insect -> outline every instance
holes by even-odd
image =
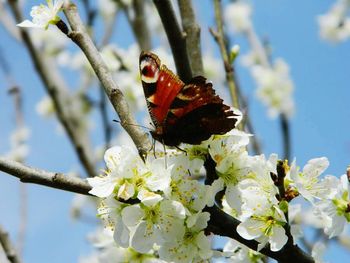
[[[198,144],[207,139],[214,134],[224,134],[234,128],[237,121],[237,116],[229,106],[225,105],[220,97],[216,95],[211,83],[207,82],[205,77],[201,76],[194,77],[186,84],[176,75],[164,65],[162,65],[158,56],[150,52],[143,52],[140,53],[139,65],[142,83],[148,109],[155,128],[151,133],[152,137],[166,145],[171,146],[177,146],[181,143]]]

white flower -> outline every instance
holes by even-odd
[[[119,70],[121,65],[121,64],[119,60],[116,56],[116,47],[112,45],[108,45],[103,47],[100,53],[109,70],[112,72],[115,72]]]
[[[116,146],[107,150],[104,157],[107,167],[106,175],[87,179],[92,188],[90,193],[99,197],[106,197],[110,195],[114,192],[119,199],[128,200],[134,198],[143,190],[156,192],[157,191],[164,191],[168,189],[170,184],[170,172],[172,168],[171,166],[165,167],[165,160],[161,158],[151,160],[147,159],[146,165],[133,148]]]
[[[36,112],[40,115],[47,118],[48,117],[52,116],[55,111],[54,105],[51,98],[48,96],[44,96],[36,105]]]
[[[249,29],[251,25],[251,19],[250,21],[251,11],[252,13],[251,6],[247,3],[238,1],[229,4],[225,7],[224,16],[224,17],[226,24],[231,32],[238,33],[242,33]]]
[[[113,236],[116,243],[120,246],[125,248],[129,247],[130,232],[126,225],[122,222],[122,211],[127,205],[120,202],[116,200],[111,196],[103,200],[100,204],[98,208],[98,215],[103,221],[105,226],[113,231],[114,231]]]
[[[319,15],[317,19],[319,24],[320,30],[320,36],[324,39],[331,42],[338,42],[346,40],[350,37],[350,18],[346,16],[348,12],[349,8],[349,1],[345,0],[338,0],[330,10],[329,12],[323,15]]]
[[[243,245],[237,241],[232,239],[229,239],[229,240],[225,245],[223,249],[224,255],[226,257],[230,257],[230,260],[227,262],[232,262],[232,263],[236,262],[245,263],[250,263],[254,262],[259,263],[265,262],[263,260],[263,255],[255,251],[250,249],[244,245]]]
[[[201,231],[191,229],[187,229],[186,233],[183,235],[183,239],[173,240],[169,240],[162,245],[159,251],[160,258],[169,262],[176,262],[180,263],[193,262],[200,262],[211,257],[213,253],[211,249],[210,242],[209,238]]]
[[[260,243],[258,246],[258,250],[261,250],[269,241],[270,245],[270,249],[273,251],[279,251],[286,243],[288,239],[286,235],[283,227],[286,223],[285,217],[282,211],[275,205],[270,205],[267,201],[264,206],[258,208],[253,215],[247,218],[239,224],[237,228],[237,232],[244,238],[248,240],[256,239]]]
[[[325,225],[324,232],[331,238],[340,235],[343,231],[346,223],[350,222],[350,212],[349,205],[350,201],[349,194],[350,188],[348,178],[344,173],[338,181],[338,186],[337,184],[335,195],[328,199],[324,199],[315,204],[316,214],[323,219]],[[331,189],[330,192],[334,192]]]
[[[278,174],[276,170],[278,158],[277,154],[270,154],[268,161],[263,154],[255,156],[249,158],[249,166],[251,173],[249,177],[244,182],[245,185],[250,185],[255,186],[261,189],[261,190],[268,199],[274,198],[278,192],[276,187],[271,177],[271,173]]]
[[[130,242],[132,247],[138,252],[145,253],[152,249],[154,244],[161,245],[164,240],[174,240],[181,239],[185,231],[183,219],[185,218],[185,209],[179,202],[167,200],[163,200],[150,206],[145,206],[141,204],[133,205],[126,207],[122,212],[123,223],[132,231],[131,240]]]
[[[290,77],[289,73],[289,69],[287,63],[282,59],[280,58],[275,60],[272,68],[268,68],[260,65],[256,65],[252,67],[252,74],[256,82],[258,87],[257,91],[257,96],[267,107],[268,105],[269,116],[276,117],[279,113],[283,113],[287,116],[292,116],[294,112],[294,104],[293,100],[292,95],[294,88],[293,83]]]
[[[31,38],[36,47],[42,52],[44,52],[49,55],[55,58],[59,54],[66,48],[68,43],[69,43],[69,39],[61,32],[59,32],[60,30],[56,27],[51,28],[53,29],[47,30],[42,30],[30,31],[30,33],[32,37]]]
[[[323,255],[326,250],[326,245],[322,242],[316,242],[312,249],[312,253],[311,254],[314,259],[316,263],[323,263],[324,261],[322,259]]]
[[[173,200],[180,202],[183,206],[192,211],[201,211],[208,203],[212,204],[213,196],[213,191],[210,191],[211,187],[204,185],[196,180],[193,180],[189,178],[178,175],[172,175],[172,180],[169,189],[165,193],[166,197]]]
[[[324,195],[329,193],[329,188],[322,183],[319,182],[319,176],[326,170],[329,165],[329,161],[325,156],[320,158],[316,158],[309,160],[307,164],[304,167],[302,172],[299,172],[294,160],[290,169],[290,179],[292,180],[291,184],[295,187],[302,196],[310,202],[313,202],[315,198],[320,199]]]
[[[117,2],[116,2],[112,0],[99,0],[98,3],[99,12],[100,12],[104,19],[111,19],[115,14],[117,10],[118,5]]]
[[[46,29],[48,28],[49,24],[56,24],[59,20],[60,22],[60,17],[57,16],[57,14],[61,9],[65,1],[61,0],[46,0],[47,4],[47,6],[46,6],[42,4],[38,6],[33,6],[30,14],[32,18],[32,21],[26,20],[17,25],[23,27],[43,28]]]

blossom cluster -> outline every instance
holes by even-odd
[[[218,256],[250,259],[261,256],[230,239],[222,253],[211,249],[211,235],[206,231],[211,215],[204,209],[221,203],[225,212],[240,220],[237,231],[244,239],[259,241],[258,251],[268,244],[272,251],[279,251],[288,242],[288,230],[296,243],[301,235],[300,224],[295,219],[301,207],[291,202],[302,197],[312,206],[315,215],[323,221],[324,232],[330,237],[339,236],[350,219],[349,206],[349,182],[345,175],[339,179],[333,176],[320,177],[329,164],[325,157],[310,160],[301,171],[294,160],[289,166],[287,161],[279,160],[277,154],[271,154],[268,159],[263,155],[250,156],[247,151],[250,135],[235,129],[225,135],[216,135],[198,145],[181,145],[183,151],[170,149],[163,152],[150,153],[144,162],[132,147],[116,146],[106,151],[105,158],[107,169],[104,175],[88,179],[92,189],[90,193],[102,198],[97,213],[114,239],[113,246],[120,251],[139,254],[160,262],[166,261],[179,262],[196,262]],[[215,163],[215,178],[199,180],[209,174],[207,165],[211,162]],[[219,192],[223,193],[223,198],[219,201],[215,199]]]
[[[268,52],[259,39],[254,30],[253,24],[251,20],[252,8],[248,2],[244,1],[236,1],[229,4],[225,10],[225,21],[230,31],[235,34],[241,34],[245,36],[250,44],[251,50],[249,53],[242,58],[243,65],[249,68],[257,86],[256,94],[258,98],[268,109],[268,115],[273,118],[278,116],[279,114],[283,114],[288,117],[292,116],[294,112],[294,105],[293,94],[294,86],[289,73],[289,68],[286,62],[282,59],[278,58],[270,62],[269,56]]]
[[[318,22],[320,30],[320,36],[326,40],[334,43],[343,41],[347,40],[350,36],[350,16],[349,18],[350,0],[337,0],[327,13],[322,15],[318,16]]]

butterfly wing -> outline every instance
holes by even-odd
[[[207,139],[214,134],[224,134],[234,128],[237,121],[237,117],[233,112],[230,107],[224,104],[222,99],[217,95],[216,95],[211,83],[208,83],[204,77],[199,76],[194,78],[180,90],[170,107],[163,130],[163,140],[166,145],[177,145],[182,142],[192,144],[198,144]]]
[[[150,115],[156,128],[151,134],[157,140],[169,146],[176,146],[182,142],[192,144],[198,144],[202,141],[207,139],[214,134],[224,134],[234,128],[237,120],[235,115],[229,106],[225,105],[220,97],[216,95],[211,83],[206,82],[206,78],[199,76],[194,78],[186,85],[171,71],[165,65],[161,65],[159,58],[155,54],[148,52],[142,52],[140,55],[140,70],[143,87]]]
[[[177,76],[164,65],[161,65],[159,58],[155,54],[148,52],[142,52],[140,56],[140,70],[142,82],[143,87],[149,112],[153,122],[155,124],[156,128],[161,129],[164,124],[166,117],[168,114],[169,108],[172,103],[181,89],[183,88],[184,84]]]

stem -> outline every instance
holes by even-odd
[[[72,40],[75,43],[79,46],[84,53],[101,83],[121,121],[121,124],[131,137],[137,148],[141,157],[144,158],[147,152],[150,147],[150,143],[147,135],[141,128],[137,126],[135,118],[132,115],[126,100],[122,92],[114,81],[112,76],[93,42],[87,33],[78,13],[76,6],[69,2],[64,3],[64,11],[72,30],[68,35]]]
[[[202,56],[201,52],[200,31],[201,31],[200,26],[196,22],[195,16],[191,0],[178,0],[178,6],[179,6],[182,23],[182,27],[186,34],[186,42],[187,52],[189,57],[191,69],[194,76],[203,75],[204,72],[203,67]]]
[[[105,146],[107,150],[110,146],[110,144],[112,132],[111,125],[110,127],[109,121],[106,100],[106,95],[102,87],[100,87],[100,101],[99,105],[101,116],[104,133],[105,141]]]
[[[291,150],[291,146],[290,129],[289,122],[285,114],[281,114],[280,117],[280,121],[282,133],[283,141],[283,158],[289,160],[290,160]]]
[[[221,6],[221,0],[214,0],[215,17],[217,29],[217,32],[215,32],[211,29],[210,31],[220,48],[220,50],[223,61],[226,74],[226,78],[228,85],[232,101],[235,108],[239,109],[239,103],[238,96],[237,87],[234,81],[234,78],[233,69],[230,62],[228,53],[227,48],[225,44],[225,41],[223,27],[223,22]]]
[[[180,78],[186,83],[190,81],[192,77],[191,69],[186,47],[186,39],[185,34],[183,34],[181,30],[177,20],[172,6],[170,0],[153,0],[154,3],[157,9],[166,33],[173,55],[177,72]]]
[[[145,15],[145,1],[143,0],[133,0],[133,7],[135,15],[134,19],[131,23],[133,30],[134,34],[136,37],[138,43],[141,50],[150,50],[152,46],[151,43],[151,34],[148,27],[147,21]]]
[[[0,170],[7,173],[19,178],[21,182],[28,183],[33,183],[71,192],[89,195],[89,191],[91,190],[91,186],[84,180],[80,178],[76,177],[70,177],[60,173],[49,172],[39,169],[32,168],[15,161],[0,157]]]
[[[6,255],[9,262],[14,263],[20,263],[21,261],[18,256],[10,240],[9,235],[0,225],[0,244],[2,247]]]
[[[210,213],[210,221],[209,219],[207,230],[217,235],[229,237],[234,239],[248,247],[256,251],[257,251],[258,242],[254,240],[246,240],[239,235],[237,231],[237,227],[240,223],[240,221],[232,217],[214,205],[213,207],[207,207],[202,210]],[[293,242],[288,242],[281,250],[276,252],[272,251],[267,247],[265,247],[261,250],[259,252],[263,254],[276,260],[281,263],[292,263],[296,262],[301,263],[314,263],[313,258],[300,249],[297,245],[293,245]]]

